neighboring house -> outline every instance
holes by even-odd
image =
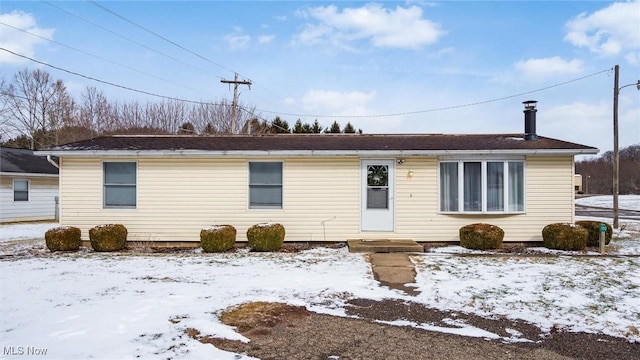
[[[56,216],[56,202],[58,195],[58,169],[44,157],[35,155],[30,150],[1,147],[0,152],[0,222],[32,221],[43,220],[54,220]]]
[[[110,136],[65,145],[39,153],[61,157],[61,224],[80,227],[86,241],[90,227],[110,223],[122,223],[129,229],[129,241],[170,242],[175,245],[198,242],[201,228],[214,224],[231,224],[238,230],[238,241],[246,241],[246,231],[253,223],[278,222],[286,227],[286,241],[345,241],[349,239],[413,239],[419,242],[443,242],[458,241],[459,228],[470,223],[484,222],[501,226],[505,232],[505,241],[518,242],[542,241],[541,230],[549,223],[574,221],[574,155],[597,154],[596,148],[539,136],[535,132],[535,105],[527,103],[524,134],[464,135],[386,134],[353,134],[193,136]]]
[[[574,189],[576,194],[581,194],[584,192],[583,188],[583,184],[582,175],[580,174],[575,174],[574,177]]]

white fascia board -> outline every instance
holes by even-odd
[[[58,174],[54,174],[34,173],[29,173],[9,172],[0,172],[0,176],[7,177],[18,177],[22,178],[29,177],[34,177],[53,178],[58,178],[59,176]]]
[[[228,151],[182,150],[64,150],[52,150],[38,151],[36,155],[50,155],[60,157],[167,157],[285,157],[307,156],[334,157],[353,156],[357,157],[366,156],[370,157],[381,156],[431,156],[458,155],[463,156],[476,155],[575,155],[598,154],[598,149],[586,149],[582,150],[568,149],[536,149],[534,150],[272,150]]]

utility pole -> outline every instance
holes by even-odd
[[[612,188],[613,196],[613,228],[617,229],[619,226],[619,140],[618,117],[618,100],[620,89],[630,86],[635,86],[640,91],[640,80],[635,83],[628,84],[620,87],[619,84],[619,65],[615,65],[614,70],[614,76],[613,121],[614,142],[613,155],[613,190]]]
[[[234,95],[232,105],[232,116],[231,133],[234,134],[236,133],[237,114],[238,94],[238,85],[246,85],[250,88],[252,84],[251,81],[244,80],[240,81],[238,79],[238,73],[235,73],[234,80],[227,80],[223,79],[219,82],[229,84],[234,84]]]
[[[616,64],[614,68],[614,88],[613,111],[613,134],[614,138],[613,153],[613,190],[612,188],[613,196],[613,228],[618,229],[619,223],[619,197],[619,153],[618,108],[619,80],[619,65]]]

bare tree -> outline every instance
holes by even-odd
[[[193,105],[189,113],[189,120],[194,126],[197,133],[231,133],[232,115],[232,104],[224,99],[215,103],[207,103],[203,102]],[[256,118],[255,111],[255,107],[248,106],[243,104],[239,104],[239,110],[237,114],[237,121],[236,128],[241,129],[246,128],[245,123]]]
[[[9,122],[11,118],[8,115],[9,112],[8,107],[8,86],[4,77],[0,78],[0,141],[3,141],[6,137],[8,140],[11,136],[11,128]]]
[[[582,175],[584,185],[584,191],[590,194],[612,194],[612,151],[607,151],[599,157],[576,162],[575,167],[575,172]],[[620,150],[620,175],[619,179],[620,183],[619,190],[620,194],[640,194],[640,143]]]
[[[180,130],[182,124],[188,121],[189,117],[189,110],[185,102],[174,100],[167,101],[164,101],[160,103],[147,104],[148,116],[147,118],[150,126],[163,129],[171,133],[174,133]]]
[[[82,101],[79,111],[78,125],[82,126],[91,130],[92,136],[95,136],[101,133],[115,129],[117,126],[117,116],[114,114],[113,107],[109,102],[103,92],[94,87],[87,87],[81,95]]]
[[[72,106],[72,102],[62,81],[53,81],[48,73],[40,69],[32,70],[25,69],[15,74],[13,80],[6,89],[7,111],[10,118],[10,126],[20,133],[28,135],[31,139],[30,148],[35,149],[54,145],[54,139],[49,138],[48,133],[60,127],[64,110],[57,110],[56,106]]]
[[[133,101],[128,103],[124,103],[117,107],[118,119],[118,123],[117,128],[120,129],[143,128],[146,126],[150,126],[146,122],[145,108],[136,101]]]
[[[271,125],[266,122],[268,121],[262,121],[262,123],[259,119],[256,118],[246,121],[242,129],[242,133],[250,135],[253,134],[262,134],[271,132]]]

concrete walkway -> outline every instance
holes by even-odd
[[[413,287],[406,285],[415,283],[416,272],[414,264],[411,261],[408,254],[404,253],[371,253],[367,255],[373,271],[375,279],[383,285],[393,289],[397,289],[405,292],[410,295],[416,295],[420,293]]]

